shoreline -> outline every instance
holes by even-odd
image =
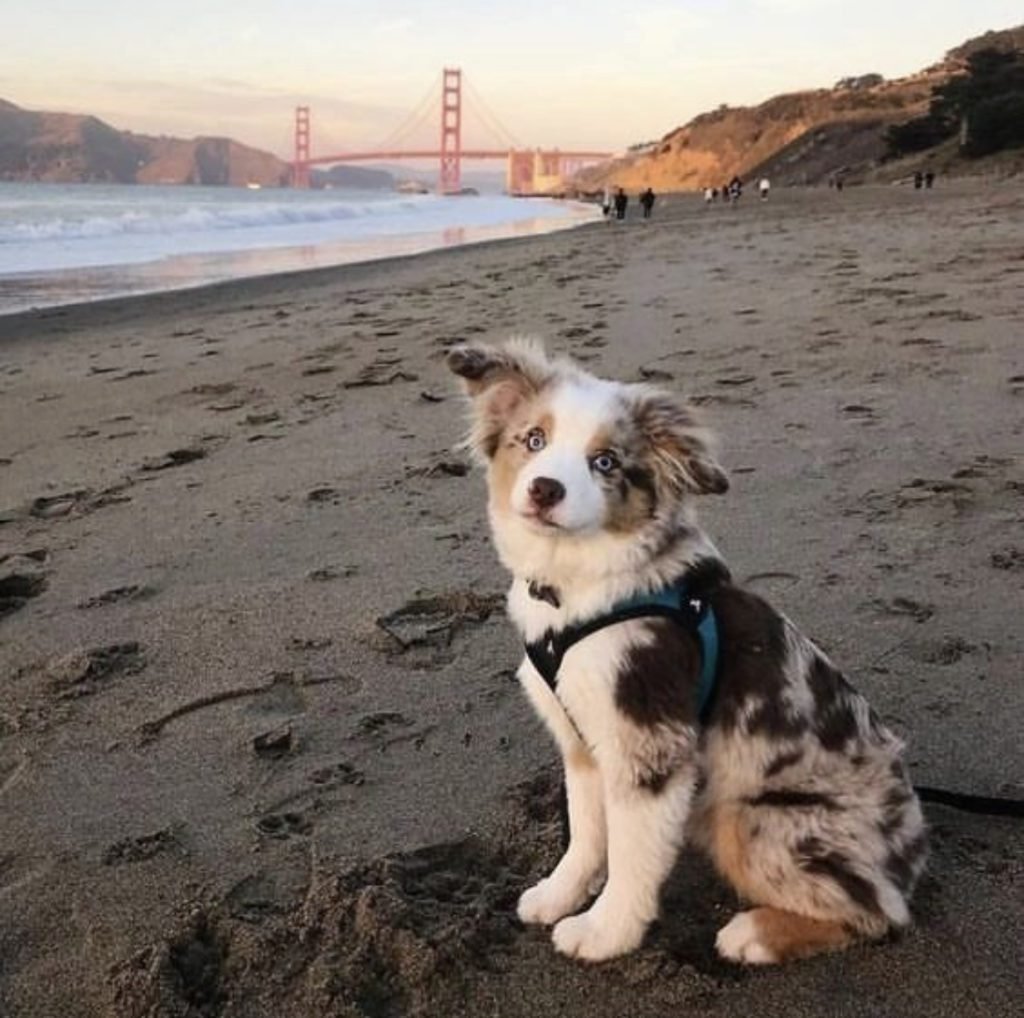
[[[517,234],[429,247],[422,250],[308,268],[287,269],[173,288],[126,294],[0,313],[0,343],[4,343],[7,326],[17,333],[26,323],[43,321],[72,314],[88,316],[91,310],[97,313],[125,311],[137,304],[141,311],[160,307],[161,301],[176,303],[183,295],[228,296],[236,288],[240,296],[260,292],[267,286],[275,288],[295,283],[301,286],[325,283],[332,279],[357,281],[362,277],[435,258],[456,257],[467,251],[486,251],[496,247],[528,244],[565,233],[583,231],[604,225],[603,220],[580,222],[524,235]]]
[[[141,1018],[206,1010],[221,1018],[536,1015],[860,1018],[874,1005],[902,1018],[1012,1014],[1017,1006],[1024,828],[928,805],[933,854],[903,938],[757,973],[720,962],[713,941],[738,904],[700,855],[687,849],[665,892],[663,916],[636,955],[592,969],[555,956],[548,931],[518,925],[514,900],[558,859],[557,754],[511,678],[522,650],[500,607],[508,582],[489,537],[483,480],[460,447],[466,412],[443,359],[453,343],[533,334],[600,374],[688,393],[720,442],[732,489],[695,507],[737,578],[814,638],[903,739],[915,782],[1013,798],[1024,796],[1022,747],[1012,719],[1024,714],[1020,585],[1024,560],[1024,463],[1021,458],[1024,186],[915,193],[896,188],[786,193],[730,210],[664,199],[650,223],[607,224],[392,259],[0,318],[0,584],[0,959],[0,1012],[11,1018]],[[964,979],[948,981],[951,944]]]
[[[588,202],[564,201],[559,215],[541,216],[524,214],[519,218],[492,224],[462,224],[396,233],[382,232],[365,237],[282,244],[249,248],[228,248],[163,255],[149,260],[14,272],[0,276],[0,318],[37,311],[160,293],[193,290],[228,282],[383,261],[512,238],[541,236],[593,222],[596,218]],[[47,294],[62,291],[69,297],[47,298]],[[30,304],[40,297],[45,302]]]
[[[228,294],[237,286],[239,294],[260,291],[265,284],[274,287],[295,283],[300,286],[324,283],[333,278],[355,280],[378,271],[417,263],[421,260],[457,256],[463,250],[485,251],[500,245],[524,245],[562,234],[607,228],[612,229],[644,228],[644,224],[636,217],[635,201],[624,224],[599,218],[524,236],[504,236],[357,261],[307,268],[298,268],[202,283],[192,286],[120,295],[0,313],[0,344],[4,341],[7,327],[17,334],[27,322],[87,313],[93,308],[99,315],[103,310],[124,311],[137,302],[143,307],[159,307],[161,299],[174,303],[183,294],[209,295]],[[708,215],[750,215],[746,207],[759,205],[752,192],[744,198],[745,207],[734,211],[721,206],[706,210],[700,191],[667,193],[658,197],[653,224],[663,222],[667,212],[672,221],[699,222]],[[896,183],[870,183],[843,190],[843,204],[855,204],[866,195],[869,203],[873,197],[896,194],[910,195],[908,188]],[[778,190],[769,206],[776,209],[781,202],[803,206],[815,203],[816,199],[834,193],[823,187],[794,187]],[[978,192],[975,178],[957,177],[943,182],[941,193],[961,196]]]
[[[213,281],[189,286],[120,295],[0,313],[0,344],[4,339],[5,326],[16,328],[26,320],[42,320],[70,313],[85,313],[88,308],[121,310],[137,301],[158,303],[161,297],[173,302],[177,295],[227,293],[237,285],[241,294],[246,286],[256,290],[266,285],[325,281],[337,273],[351,274],[354,279],[362,272],[370,274],[377,270],[414,263],[418,260],[457,254],[464,249],[484,251],[496,245],[526,244],[552,236],[602,228],[617,229],[643,228],[644,224],[636,217],[635,201],[624,224],[600,218],[559,227],[523,236],[514,235],[490,238],[447,246],[442,245],[418,251],[308,268],[297,268]],[[655,225],[668,213],[672,220],[696,221],[708,215],[733,215],[734,211],[716,207],[706,210],[700,191],[667,193],[659,197],[655,213]],[[774,197],[773,208],[788,197],[803,205],[829,192],[823,187],[794,187],[780,190]],[[855,195],[881,195],[908,192],[903,186],[891,183],[859,185],[844,192],[847,204],[857,200]],[[957,178],[944,183],[944,193],[964,194],[976,190],[972,178]],[[742,200],[749,206],[759,204],[751,192]],[[742,208],[734,212],[740,216],[749,214]]]

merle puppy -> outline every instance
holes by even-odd
[[[461,347],[449,352],[448,367],[462,379],[472,407],[470,445],[487,470],[490,521],[499,556],[513,576],[507,607],[528,648],[518,677],[561,750],[565,768],[571,839],[554,872],[521,895],[517,911],[524,922],[551,925],[559,952],[593,962],[635,950],[658,911],[660,890],[686,837],[706,848],[721,874],[749,904],[719,931],[716,948],[724,958],[758,965],[840,949],[858,938],[876,938],[909,922],[908,898],[925,862],[926,839],[921,810],[901,760],[902,746],[819,648],[763,599],[734,585],[714,545],[695,522],[694,497],[725,492],[729,483],[692,411],[674,396],[650,387],[598,379],[567,361],[552,361],[535,345],[514,342],[503,348]]]

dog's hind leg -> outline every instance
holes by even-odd
[[[772,964],[842,949],[854,941],[857,935],[843,923],[835,920],[819,920],[769,907],[759,907],[738,914],[718,933],[716,944],[719,954],[726,959],[748,964]]]
[[[605,867],[607,844],[603,788],[596,762],[581,744],[576,744],[564,757],[570,833],[569,847],[554,871],[547,877],[521,895],[517,910],[520,920],[526,923],[552,924],[578,909],[592,892]]]
[[[819,816],[818,834],[805,834],[806,824],[815,824],[814,810],[797,807],[774,809],[731,803],[717,805],[711,813],[710,850],[717,867],[742,897],[759,907],[738,914],[719,932],[716,944],[719,954],[730,960],[751,964],[769,964],[838,950],[859,939],[876,939],[910,922],[906,896],[874,855],[869,837],[843,825],[840,813],[825,813],[824,818],[836,820],[839,829],[827,830]]]

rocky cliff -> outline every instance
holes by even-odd
[[[744,180],[756,173],[771,171],[778,183],[813,183],[843,169],[880,158],[884,151],[883,133],[888,124],[919,115],[927,108],[931,87],[939,79],[937,73],[866,87],[808,91],[777,96],[756,107],[723,108],[701,115],[665,136],[654,146],[579,175],[579,184],[586,189],[616,184],[633,191],[650,185],[656,191],[689,190],[721,185],[737,174]]]
[[[1024,27],[979,36],[950,51],[942,61],[910,77],[885,82],[876,73],[844,78],[833,88],[779,95],[755,107],[724,107],[702,115],[665,135],[659,142],[627,156],[582,172],[574,181],[582,191],[620,185],[633,192],[648,186],[662,192],[698,189],[722,185],[737,174],[743,179],[766,173],[776,184],[819,183],[837,174],[855,177],[868,175],[886,155],[885,132],[890,125],[918,117],[927,110],[932,89],[962,69],[968,53],[987,47],[1024,49]]]

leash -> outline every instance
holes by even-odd
[[[962,812],[978,815],[1024,819],[1024,800],[1020,800],[976,795],[952,791],[931,786],[914,785],[914,790],[922,802],[937,804]],[[561,842],[563,850],[567,850],[570,842],[570,828],[568,806],[567,788],[563,777],[560,787],[558,804]]]
[[[942,805],[960,811],[979,815],[1024,818],[1024,800],[984,796],[958,792],[930,786],[915,785],[914,788],[921,801]]]

